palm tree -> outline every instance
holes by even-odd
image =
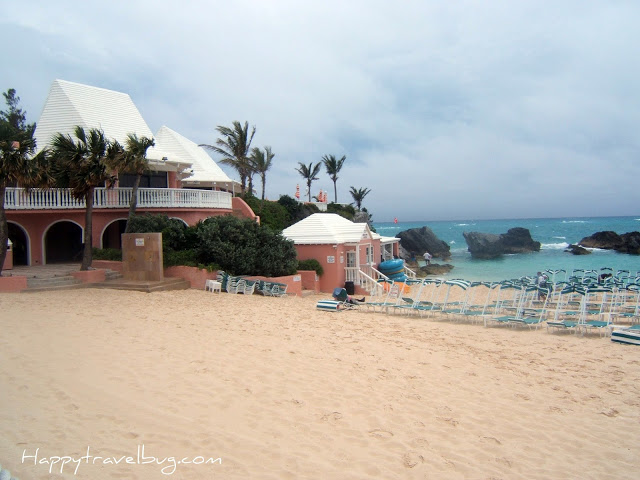
[[[36,124],[26,124],[26,114],[19,106],[20,98],[16,96],[16,89],[10,89],[3,95],[9,110],[0,112],[0,275],[2,271],[7,251],[8,229],[5,207],[5,193],[7,187],[32,183],[39,172],[37,166],[39,160],[45,157],[47,151],[43,150],[42,154],[36,157],[31,157],[36,149],[36,142],[33,136]]]
[[[87,133],[82,126],[75,126],[75,140],[69,135],[58,134],[54,136],[52,143],[53,168],[57,183],[61,186],[70,188],[73,196],[78,199],[85,201],[85,221],[83,241],[84,245],[82,261],[80,270],[88,270],[92,261],[92,213],[95,188],[104,185],[111,189],[117,178],[110,173],[110,165],[114,165],[124,149],[118,143],[109,141],[102,130],[93,128]]]
[[[370,193],[371,190],[367,188],[356,189],[354,186],[350,187],[350,193],[356,204],[358,211],[360,211],[362,203],[367,194]]]
[[[271,146],[265,146],[263,151],[256,147],[252,148],[252,153],[250,158],[251,162],[252,170],[260,175],[262,184],[261,200],[264,201],[265,197],[266,173],[270,168],[272,164],[272,160],[275,155],[271,150]]]
[[[233,128],[221,126],[215,128],[221,134],[223,138],[218,138],[215,145],[201,144],[200,146],[208,149],[223,156],[219,163],[229,165],[237,171],[240,177],[242,194],[244,194],[246,189],[246,183],[252,172],[249,158],[250,146],[256,130],[255,125],[249,133],[248,122],[245,121],[244,126],[239,121],[233,121]]]
[[[339,160],[333,155],[326,155],[321,158],[326,168],[326,172],[330,177],[334,184],[334,193],[335,203],[337,203],[337,189],[336,184],[338,177],[337,176],[341,169],[347,157],[343,155]]]
[[[313,180],[318,180],[317,176],[319,172],[321,167],[321,163],[319,161],[314,167],[312,162],[308,166],[300,162],[299,163],[299,168],[295,168],[306,181],[308,190],[309,202],[311,202],[311,185]]]
[[[136,175],[132,189],[127,224],[125,229],[125,233],[130,233],[130,224],[137,208],[138,192],[142,174],[149,169],[149,162],[146,156],[147,150],[155,144],[154,138],[143,137],[139,137],[134,132],[127,135],[126,147],[117,160],[115,167],[119,171]]]

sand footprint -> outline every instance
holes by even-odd
[[[339,412],[329,412],[331,413],[326,413],[321,416],[321,421],[325,421],[334,424],[339,420],[343,418],[343,415]]]
[[[619,415],[619,411],[613,408],[609,408],[599,412],[602,414],[608,417],[615,417]]]
[[[369,430],[369,435],[378,438],[382,438],[382,439],[394,437],[392,432],[380,429]]]
[[[437,419],[445,422],[448,423],[454,427],[456,427],[459,423],[458,421],[452,418],[448,417],[436,417]]]
[[[424,462],[424,457],[416,452],[414,451],[409,451],[403,455],[403,463],[406,468],[413,468],[419,464]]]

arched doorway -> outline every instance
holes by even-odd
[[[45,261],[48,265],[52,263],[79,262],[82,260],[82,228],[78,225],[70,221],[61,221],[51,225],[47,231],[44,238],[45,248]]]
[[[29,246],[28,237],[25,230],[19,225],[8,221],[8,235],[12,243],[13,255],[13,266],[22,265],[29,265]]]
[[[102,236],[102,248],[111,248],[121,250],[121,236],[125,231],[127,220],[125,219],[121,219],[111,222],[104,230]]]

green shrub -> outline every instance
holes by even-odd
[[[295,273],[297,264],[296,257],[296,252],[292,242],[287,240],[267,226],[263,226],[250,219],[241,219],[230,216],[210,217],[196,225],[196,233],[198,241],[196,248],[199,263],[208,264],[216,263],[224,270],[237,275],[253,275],[276,276],[287,275]]]
[[[243,198],[252,209],[256,215],[260,216],[260,221],[261,225],[267,226],[276,231],[281,231],[288,226],[288,213],[286,208],[277,202],[265,200],[264,202],[252,195],[248,195]]]
[[[308,259],[306,260],[302,260],[298,261],[298,270],[312,271],[311,270],[316,272],[319,277],[323,274],[323,268],[319,261],[315,259]]]
[[[196,251],[192,249],[185,250],[177,251],[169,250],[163,251],[163,263],[164,267],[175,266],[197,266],[198,264],[197,260]]]
[[[166,215],[162,214],[158,215],[144,214],[146,215],[135,215],[130,221],[130,233],[162,233],[163,245],[163,250],[172,250],[176,251],[191,248],[188,242],[186,233],[187,227],[181,220],[170,218]]]
[[[320,212],[317,206],[312,204],[305,204],[287,195],[282,195],[279,199],[277,203],[284,207],[287,211],[287,216],[286,227],[292,225],[314,213],[318,213]]]
[[[355,208],[351,205],[347,205],[339,204],[332,202],[327,205],[327,213],[335,213],[349,220],[353,221],[356,212]]]
[[[110,248],[106,248],[102,249],[93,247],[92,250],[92,256],[94,260],[122,261],[122,251],[118,249]]]

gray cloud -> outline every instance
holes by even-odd
[[[634,180],[638,177],[639,71],[635,24],[640,8],[635,2],[435,1],[384,2],[214,1],[185,2],[178,8],[174,2],[132,1],[122,5],[69,1],[52,4],[17,3],[7,10],[0,29],[4,45],[14,45],[14,59],[0,66],[5,89],[16,88],[32,121],[37,120],[52,81],[57,78],[128,92],[153,131],[165,124],[198,143],[215,141],[215,126],[246,120],[257,126],[256,146],[271,145],[276,155],[273,170],[267,177],[267,195],[293,194],[303,179],[294,170],[298,162],[318,162],[324,154],[346,155],[348,159],[338,182],[338,199],[349,201],[349,186],[372,189],[364,204],[379,222],[397,217],[408,220],[610,215],[634,215],[640,198]],[[334,190],[324,172],[312,189]]]

